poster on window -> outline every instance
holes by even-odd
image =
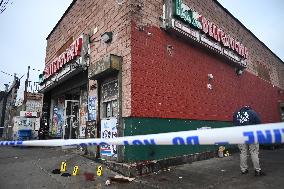
[[[88,119],[89,121],[93,121],[96,120],[96,104],[97,98],[94,96],[89,96],[88,101]]]
[[[111,118],[109,119],[105,119],[101,120],[101,138],[116,138],[117,136],[117,119],[115,118]],[[104,145],[102,146],[101,147],[101,155],[115,157],[117,157],[117,149],[115,145]]]

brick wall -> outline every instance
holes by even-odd
[[[126,116],[130,115],[131,104],[130,95],[131,90],[130,85],[131,54],[130,53],[130,15],[133,2],[131,1],[127,1],[121,5],[119,5],[113,0],[77,0],[72,7],[59,23],[55,30],[52,32],[47,41],[46,56],[46,64],[50,64],[56,56],[57,52],[72,36],[74,40],[83,33],[92,34],[91,40],[97,41],[104,32],[111,31],[113,32],[113,41],[109,44],[105,44],[102,42],[93,42],[91,45],[91,64],[93,64],[100,59],[106,54],[111,53],[123,57],[122,73],[123,93],[122,95],[123,99],[122,105],[123,112],[122,116]],[[96,34],[92,35],[95,28],[99,29]]]
[[[284,97],[278,93],[279,87],[284,85],[278,70],[283,67],[283,63],[278,59],[244,29],[242,28],[219,7],[212,1],[205,1],[201,6],[198,0],[187,2],[187,5],[192,7],[222,28],[226,32],[243,42],[249,49],[249,67],[243,75],[237,76],[233,67],[228,65],[226,61],[209,53],[193,45],[189,42],[174,35],[166,32],[159,28],[160,23],[158,18],[162,15],[162,1],[144,1],[142,4],[142,9],[134,15],[131,38],[132,78],[132,105],[132,117],[149,117],[172,118],[194,119],[201,120],[214,120],[231,121],[233,112],[237,109],[244,105],[250,105],[260,113],[264,122],[275,122],[279,121],[279,100],[284,100]],[[268,70],[272,81],[268,82],[258,77],[257,66],[259,63],[264,64]],[[214,78],[211,82],[213,90],[207,89],[208,79],[208,74],[213,74]],[[172,48],[168,49],[169,44]]]
[[[284,63],[280,59],[275,56],[260,42],[244,28],[234,19],[230,16],[213,0],[199,1],[201,0],[183,0],[183,3],[194,9],[196,11],[204,16],[209,20],[213,22],[217,25],[226,33],[232,36],[238,40],[246,46],[249,50],[248,71],[257,76],[258,76],[258,64],[264,64],[269,72],[270,78],[269,82],[276,86],[280,87],[284,90]],[[138,25],[159,27],[160,25],[159,17],[162,16],[163,10],[162,8],[163,0],[146,0],[142,1],[138,1],[142,4],[142,8],[136,15],[135,21]]]
[[[239,40],[250,49],[248,73],[239,78],[233,74],[233,69],[221,60],[202,51],[198,51],[187,42],[183,42],[159,29],[160,23],[159,18],[162,14],[162,0],[133,0],[125,1],[121,6],[112,0],[77,0],[52,33],[47,40],[46,59],[46,64],[50,63],[56,56],[57,51],[71,38],[75,39],[83,33],[91,34],[97,26],[98,31],[91,39],[95,41],[106,31],[114,32],[113,41],[110,45],[99,42],[91,43],[91,64],[95,63],[107,53],[112,53],[123,57],[122,74],[123,90],[122,99],[122,117],[139,116],[189,118],[202,118],[210,114],[209,118],[219,120],[229,120],[230,115],[236,107],[246,102],[255,103],[262,112],[267,112],[267,121],[276,119],[276,115],[270,119],[269,111],[275,110],[277,95],[275,91],[279,89],[273,86],[284,88],[284,64],[268,50],[247,31],[242,27],[212,0],[205,1],[193,0],[184,0],[185,3],[215,23],[226,32]],[[257,98],[258,102],[252,102],[254,99],[244,100],[240,95],[242,91],[251,90],[249,83],[255,83],[261,87],[252,90],[250,98],[255,98],[262,94],[262,98]],[[207,91],[206,86],[207,73],[212,73],[215,78],[213,82],[214,91]],[[271,80],[268,82],[258,77],[260,67],[268,70]],[[169,56],[166,45],[173,45],[173,54]],[[224,115],[219,115],[218,109],[225,106]],[[185,110],[189,105],[194,111]],[[271,103],[265,99],[273,99],[273,103]],[[202,107],[198,105],[204,103]],[[192,51],[191,55],[187,52]],[[184,82],[185,86],[180,84]]]

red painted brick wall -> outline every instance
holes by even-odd
[[[184,119],[213,120],[231,121],[233,112],[244,105],[250,105],[259,112],[264,122],[278,122],[280,119],[278,100],[284,99],[284,95],[280,96],[278,92],[279,88],[261,79],[247,71],[241,76],[236,75],[234,67],[228,65],[226,61],[198,47],[192,45],[190,42],[168,33],[154,26],[146,27],[144,31],[139,31],[138,27],[133,22],[131,37],[131,55],[132,59],[131,72],[131,103],[132,105],[131,116],[138,117],[182,118]],[[209,82],[213,85],[213,90],[206,89]],[[213,74],[214,78],[211,82],[208,79],[208,74]],[[167,49],[168,45],[172,45],[171,56]]]
[[[247,70],[251,73],[259,77],[263,77],[259,72],[259,68],[264,66],[269,73],[270,79],[270,83],[283,89],[284,89],[284,72],[280,70],[284,70],[284,63],[272,53],[256,38],[247,30],[252,26],[246,26],[249,28],[247,29],[238,22],[221,7],[215,2],[218,0],[208,0],[204,1],[198,0],[183,0],[183,3],[187,5],[192,8],[200,14],[204,16],[209,20],[213,22],[221,28],[222,30],[242,43],[248,48],[249,52],[249,57],[247,61],[248,66]],[[159,27],[161,24],[161,20],[158,18],[163,15],[163,3],[166,0],[137,0],[137,2],[140,2],[142,8],[133,15],[136,23],[141,26],[152,26]]]

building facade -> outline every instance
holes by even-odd
[[[41,91],[44,95],[43,113],[49,121],[50,131],[57,138],[111,138],[123,136],[190,130],[231,126],[232,113],[244,105],[250,105],[260,114],[264,123],[283,121],[284,83],[284,62],[275,54],[221,5],[215,0],[203,2],[196,0],[160,0],[156,1],[142,0],[133,0],[120,2],[111,0],[104,1],[74,0],[47,38],[47,44],[44,76]],[[96,155],[119,161],[131,161],[157,159],[211,150],[217,148],[212,146],[162,146],[147,145],[143,146],[112,146],[90,147],[89,151]]]
[[[9,88],[3,93],[2,94],[0,100],[0,109],[1,113],[0,125],[1,123],[0,130],[0,136],[1,136],[6,140],[12,140],[13,138],[13,117],[16,116],[17,110],[15,104],[17,96],[17,92],[19,88],[20,82],[19,78],[15,76],[14,75],[14,80]]]
[[[6,109],[6,93],[8,92],[4,91],[0,91],[0,137],[2,137],[4,126],[5,111]]]

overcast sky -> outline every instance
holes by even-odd
[[[46,38],[70,4],[72,0],[3,0],[8,3],[6,6],[6,10],[0,14],[0,86],[0,90],[4,90],[4,84],[11,82],[14,78],[1,72],[5,71],[10,74],[17,73],[19,77],[26,73],[29,64],[32,69],[43,70],[44,64],[46,45]],[[284,17],[284,0],[272,0],[268,1],[262,0],[218,0],[226,8],[274,52],[284,61],[284,42],[283,37],[284,25],[282,20]],[[39,72],[31,70],[31,81],[37,81]],[[24,86],[21,84],[20,90],[22,95]],[[23,82],[26,76],[22,79]]]
[[[29,64],[31,67],[31,79],[33,82],[38,80],[39,72],[32,69],[41,70],[41,72],[44,68],[46,44],[46,38],[61,17],[72,1],[73,0],[9,0],[5,10],[0,16],[0,53],[1,57],[0,62],[0,90],[4,90],[4,84],[11,82],[14,78],[1,72],[2,71],[12,74],[17,73],[19,77],[27,73]],[[24,86],[23,82],[26,78],[26,74],[21,81],[20,91],[23,92]],[[3,0],[7,2],[8,0]]]

